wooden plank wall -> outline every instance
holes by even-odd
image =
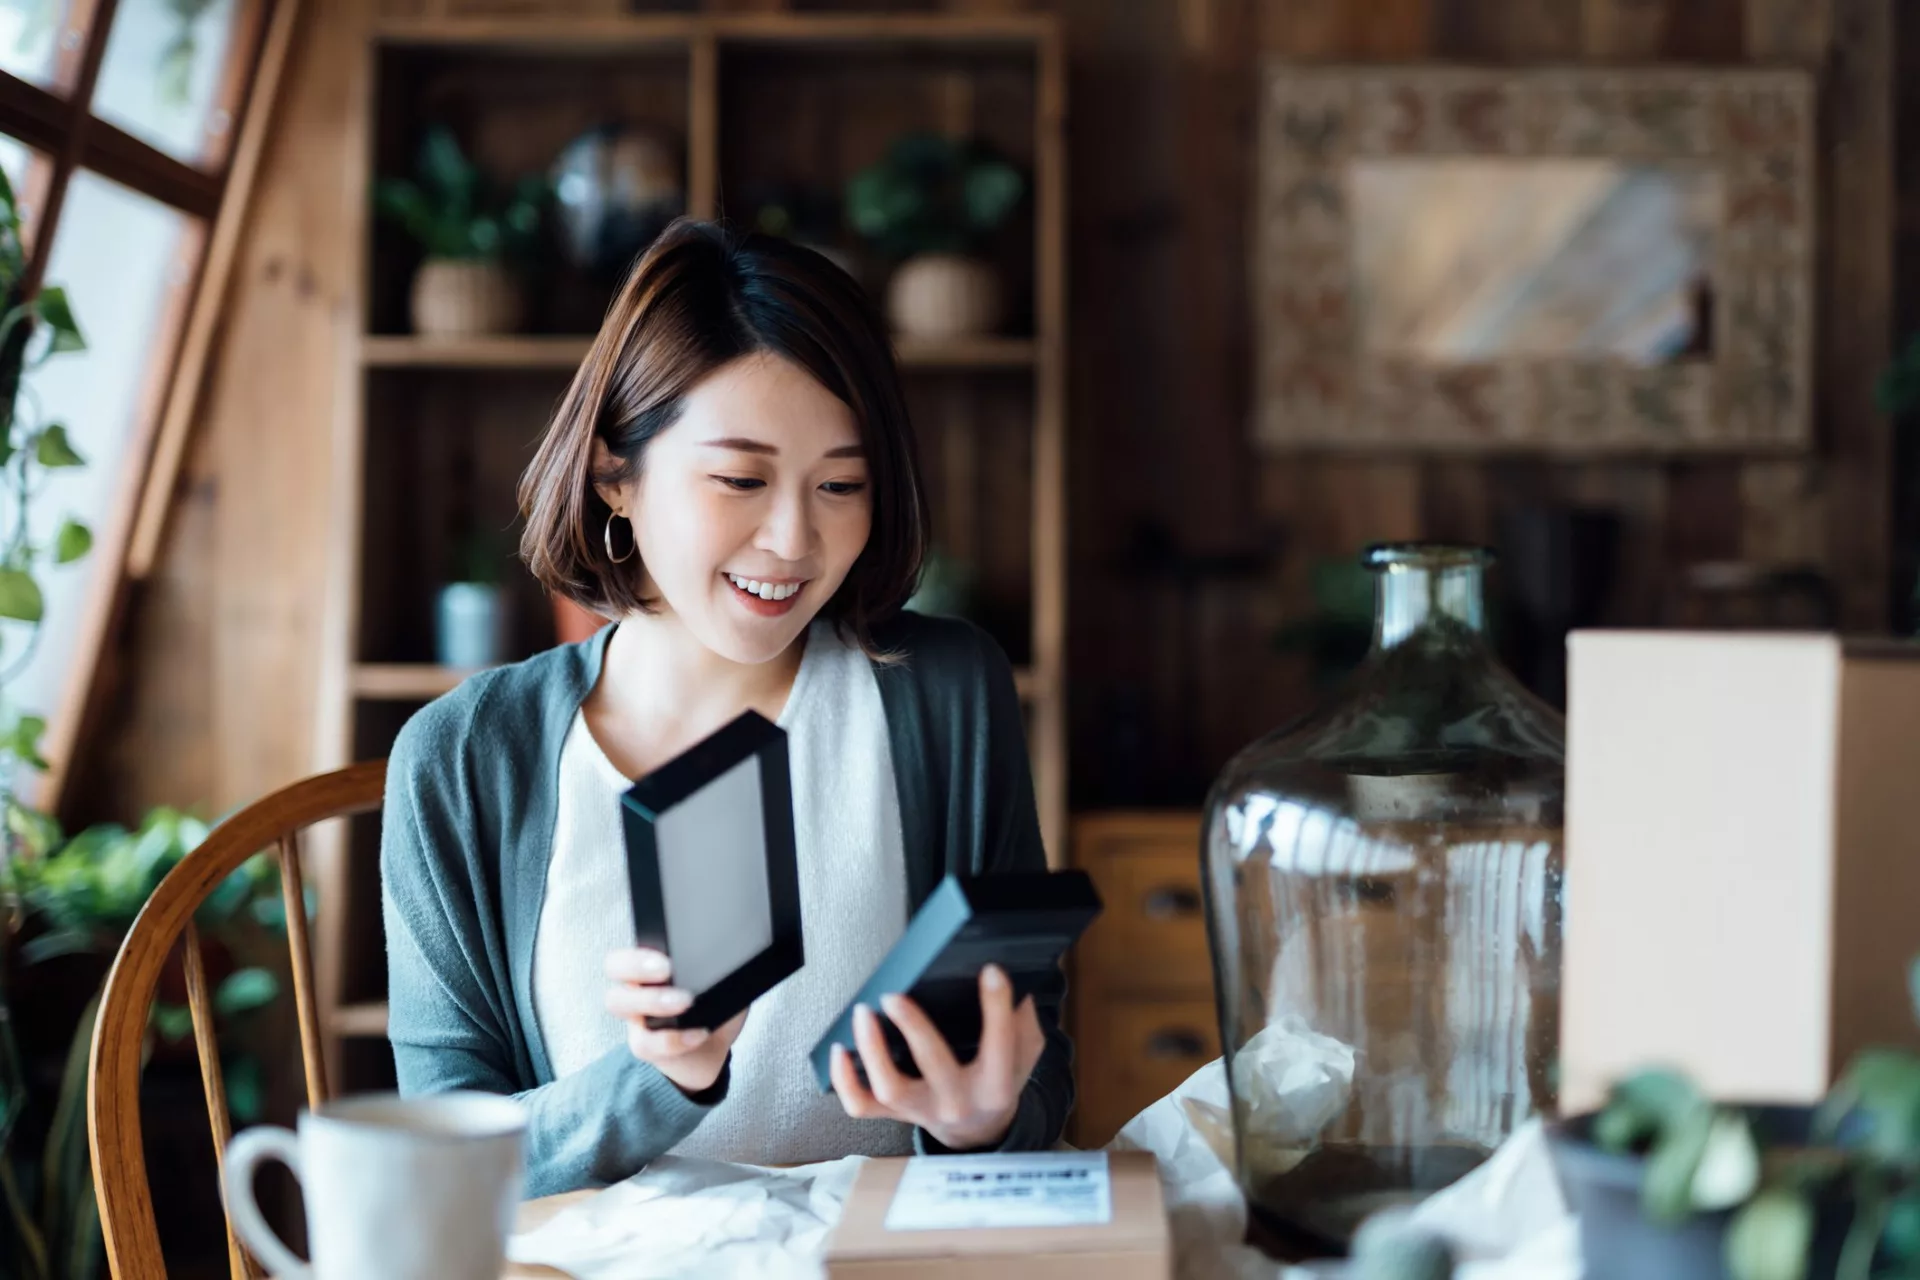
[[[134,602],[132,627],[119,640],[130,658],[97,740],[85,745],[70,818],[132,820],[150,804],[194,805],[210,817],[311,772],[318,698],[333,415],[352,264],[346,228],[345,155],[370,0],[328,0],[303,9],[275,123],[259,173],[254,209],[236,261],[227,309],[181,473],[159,563]]]
[[[1271,654],[1270,630],[1306,607],[1310,566],[1380,537],[1490,537],[1503,508],[1540,499],[1612,504],[1627,518],[1623,568],[1608,617],[1626,623],[1656,620],[1679,565],[1712,557],[1815,561],[1835,575],[1849,626],[1880,626],[1890,609],[1890,429],[1871,409],[1871,382],[1890,345],[1897,224],[1894,149],[1895,63],[1915,61],[1916,20],[1893,21],[1898,0],[1032,0],[1068,19],[1071,63],[1071,738],[1076,804],[1193,803],[1226,756],[1312,699],[1301,663]],[[1252,174],[1251,96],[1257,59],[1267,53],[1322,60],[1787,62],[1820,70],[1824,96],[1818,457],[1807,463],[1260,458],[1246,442],[1249,348],[1245,239]],[[327,470],[339,301],[351,269],[341,240],[343,137],[368,0],[328,0],[326,22],[309,12],[234,289],[234,298],[162,562],[128,638],[131,676],[81,778],[89,808],[125,818],[150,801],[198,803],[214,813],[305,772],[314,735]],[[1169,541],[1215,571],[1210,579],[1140,551]],[[1907,173],[1899,191],[1911,211],[1920,182]],[[1276,547],[1277,558],[1249,565],[1246,553]]]
[[[1179,0],[1170,19],[1148,5],[1068,4],[1080,60],[1074,84],[1077,468],[1073,611],[1076,804],[1192,803],[1232,751],[1311,704],[1299,662],[1268,653],[1263,639],[1276,622],[1307,610],[1306,578],[1315,560],[1346,556],[1374,537],[1496,538],[1499,513],[1526,503],[1563,502],[1609,506],[1624,517],[1618,584],[1606,609],[1610,624],[1652,624],[1670,613],[1681,568],[1696,561],[1738,559],[1820,565],[1834,578],[1844,626],[1878,630],[1890,617],[1891,429],[1872,409],[1872,380],[1889,352],[1892,320],[1894,0]],[[1245,221],[1251,177],[1249,102],[1255,65],[1264,54],[1313,61],[1631,62],[1796,65],[1820,72],[1823,96],[1817,456],[1804,460],[1566,461],[1258,456],[1244,443],[1248,362]],[[1283,542],[1269,574],[1187,591],[1184,608],[1115,567],[1141,514],[1159,519],[1190,549],[1219,552]],[[1159,323],[1116,310],[1101,292],[1112,272],[1144,272],[1126,288]],[[1116,653],[1111,637],[1155,616],[1172,615],[1136,653]],[[1125,114],[1149,135],[1115,138],[1107,113]],[[1170,122],[1148,126],[1136,96],[1160,104]],[[1124,373],[1102,352],[1126,352]]]

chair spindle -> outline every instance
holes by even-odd
[[[182,937],[185,978],[194,1040],[213,1138],[217,1169],[224,1185],[225,1152],[232,1133],[215,1026],[213,1001],[209,991],[197,925],[189,918]],[[255,1280],[250,1259],[241,1245],[229,1219],[225,1223],[230,1270],[233,1280]]]
[[[329,1096],[314,986],[308,923],[305,907],[304,882],[298,832],[290,832],[280,839],[278,847],[290,959],[309,1107],[318,1108]]]

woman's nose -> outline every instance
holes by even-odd
[[[785,561],[797,562],[805,557],[811,544],[812,532],[809,512],[805,500],[794,497],[782,497],[773,502],[761,527],[759,547]]]

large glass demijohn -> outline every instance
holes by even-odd
[[[1369,548],[1363,560],[1377,577],[1372,651],[1326,707],[1246,748],[1219,776],[1208,803],[1203,853],[1211,948],[1234,1113],[1238,1181],[1258,1219],[1295,1243],[1339,1249],[1368,1212],[1442,1188],[1481,1162],[1523,1119],[1555,1107],[1561,924],[1564,721],[1502,668],[1484,634],[1483,578],[1490,555],[1472,547],[1397,543]]]

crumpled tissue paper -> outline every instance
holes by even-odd
[[[1233,1074],[1254,1126],[1263,1136],[1263,1148],[1251,1152],[1250,1167],[1272,1178],[1288,1173],[1312,1153],[1319,1134],[1350,1106],[1357,1053],[1350,1044],[1316,1032],[1299,1016],[1288,1015],[1261,1029],[1233,1057]]]
[[[515,1262],[555,1267],[580,1280],[661,1280],[696,1276],[721,1280],[815,1280],[824,1275],[823,1249],[864,1157],[856,1157],[787,1169],[772,1169],[666,1155],[642,1172],[560,1212],[538,1229],[510,1237],[507,1254]]]
[[[664,1280],[696,1276],[718,1280],[817,1280],[824,1275],[823,1248],[863,1160],[860,1156],[790,1169],[771,1169],[668,1156],[632,1177],[558,1213],[538,1229],[511,1237],[508,1252],[513,1261],[554,1267],[580,1280]],[[1180,1280],[1324,1280],[1344,1274],[1342,1263],[1282,1266],[1243,1244],[1248,1213],[1232,1173],[1233,1139],[1225,1063],[1216,1059],[1127,1123],[1109,1149],[1151,1151],[1159,1162]],[[1455,1280],[1580,1280],[1577,1225],[1564,1204],[1539,1122],[1530,1122],[1513,1135],[1482,1167],[1415,1208],[1411,1223],[1446,1237],[1461,1260]],[[1343,1094],[1352,1066],[1308,1043],[1284,1064],[1303,1093],[1286,1104],[1291,1114],[1318,1113]]]
[[[1216,1059],[1130,1121],[1115,1138],[1111,1148],[1153,1151],[1159,1161],[1180,1280],[1311,1280],[1343,1275],[1343,1264],[1323,1263],[1286,1267],[1243,1244],[1248,1211],[1232,1175],[1233,1134],[1224,1060]],[[1447,1238],[1459,1259],[1455,1280],[1581,1280],[1577,1224],[1564,1203],[1539,1121],[1524,1124],[1486,1163],[1452,1186],[1422,1201],[1413,1212],[1410,1224]],[[1310,1070],[1303,1076],[1317,1092],[1329,1082]]]

